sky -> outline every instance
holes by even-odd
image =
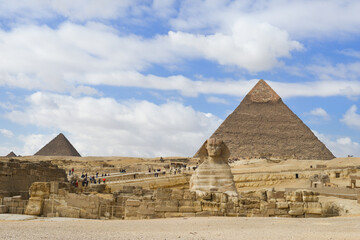
[[[264,79],[282,98],[285,103],[337,157],[352,155],[360,157],[360,1],[291,0],[116,0],[0,0],[0,155],[5,155],[12,151],[21,155],[32,155],[62,131],[82,156],[132,156],[136,157],[191,156],[237,106],[259,79]]]

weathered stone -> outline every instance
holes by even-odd
[[[138,200],[128,199],[126,202],[126,206],[132,206],[136,207],[140,206],[141,202]]]
[[[195,173],[191,176],[190,183],[190,191],[197,191],[200,195],[206,192],[219,192],[226,193],[232,196],[237,196],[237,193],[234,182],[230,167],[228,164],[228,160],[230,153],[227,147],[223,142],[224,141],[214,138],[209,138],[203,145],[200,149],[197,154],[204,162],[196,169]]]
[[[7,213],[8,211],[8,207],[5,205],[0,205],[0,214]]]
[[[155,206],[155,211],[158,212],[177,212],[178,210],[178,206],[179,202],[176,200],[170,200],[166,201],[165,200],[161,201],[156,201]]]
[[[322,210],[321,203],[317,202],[307,202],[307,204],[306,202],[304,206],[305,212],[305,213],[310,214],[316,214],[320,215],[322,214]]]
[[[171,194],[171,199],[178,200],[182,200],[184,197],[184,190],[180,189],[173,189],[173,190]]]
[[[158,200],[167,200],[171,199],[172,189],[162,188],[158,188],[156,192],[155,193],[155,198]]]
[[[304,214],[305,213],[304,208],[304,203],[302,202],[292,202],[289,204],[290,208],[290,209],[288,213],[293,216],[299,216]]]
[[[28,204],[26,208],[25,213],[27,215],[33,215],[40,216],[42,213],[43,209],[43,205],[44,201],[43,198],[37,197],[31,197],[29,200]]]
[[[287,202],[277,202],[276,204],[276,208],[281,209],[285,209],[289,208],[289,203]]]
[[[192,192],[188,190],[186,190],[184,191],[184,195],[183,199],[186,200],[196,200],[196,196],[197,197],[195,192]]]

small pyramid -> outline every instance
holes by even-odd
[[[228,147],[231,153],[231,158],[247,158],[270,157],[281,159],[287,159],[291,158],[298,159],[312,159],[325,160],[332,159],[335,157],[302,121],[299,117],[294,114],[283,102],[279,95],[263,80],[259,80],[253,88],[244,98],[236,109],[228,116],[211,137],[215,137],[223,140]]]
[[[36,153],[33,155],[52,156],[77,156],[81,157],[81,156],[78,152],[68,140],[62,133],[61,133],[57,136],[41,149]]]
[[[12,151],[7,155],[5,156],[7,157],[17,157],[17,155]]]

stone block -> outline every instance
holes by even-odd
[[[186,200],[191,200],[195,201],[196,199],[196,192],[193,192],[188,190],[184,190],[184,194],[183,199]]]
[[[309,191],[303,191],[303,201],[306,202],[318,202],[319,198],[318,197],[319,194],[317,192]]]
[[[317,202],[307,202],[307,204],[306,202],[304,206],[305,212],[305,213],[310,214],[314,214],[321,215],[322,213],[322,208],[321,203]]]
[[[130,206],[135,207],[141,206],[139,205],[142,203],[138,200],[128,199],[126,202],[126,207]]]
[[[156,201],[155,206],[155,211],[158,212],[176,212],[178,211],[179,201],[175,200],[170,200],[166,201],[162,200],[164,201]]]
[[[201,211],[201,207],[199,208],[198,208],[194,206],[181,206],[183,207],[179,207],[179,212],[182,212],[193,213]]]
[[[0,205],[0,214],[7,213],[8,213],[8,206],[4,205]]]
[[[57,212],[58,212],[60,217],[78,218],[80,218],[80,211],[81,210],[70,207],[66,206],[62,206],[57,208]]]
[[[43,198],[39,197],[31,197],[29,200],[28,205],[26,207],[25,214],[28,215],[33,215],[40,216],[43,212],[44,201]]]
[[[290,206],[289,215],[296,216],[304,215],[305,211],[304,210],[304,203],[302,202],[292,202],[288,205]]]
[[[212,195],[211,198],[213,202],[222,203],[226,203],[228,199],[227,198],[227,194],[219,192],[214,192],[210,194]]]
[[[276,211],[275,210],[277,209],[267,209],[265,213],[265,216],[272,216],[276,215]]]
[[[24,212],[24,208],[23,207],[19,207],[17,208],[16,209],[16,214],[23,214]]]
[[[172,189],[160,188],[159,188],[155,191],[154,195],[157,200],[167,200],[171,199]]]
[[[184,190],[180,189],[173,189],[172,193],[171,194],[171,199],[176,200],[182,200],[184,197]]]
[[[33,182],[29,189],[30,197],[37,197],[44,198],[48,198],[50,194],[50,183],[48,182]]]
[[[276,204],[276,208],[281,209],[285,209],[289,208],[289,203],[287,202],[277,202]]]
[[[152,204],[141,204],[137,210],[138,215],[139,214],[146,215],[151,215],[155,214],[155,204],[151,205]]]
[[[142,188],[140,189],[134,189],[133,192],[134,195],[139,196],[143,195],[143,189]]]
[[[220,203],[212,202],[201,202],[202,211],[216,212],[220,211]]]
[[[287,209],[275,209],[275,214],[276,216],[287,215],[289,210]]]
[[[302,202],[303,200],[303,193],[302,195],[303,190],[295,190],[297,191],[289,192],[286,194],[286,201],[293,202]]]

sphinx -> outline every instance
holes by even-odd
[[[238,196],[236,189],[230,167],[228,164],[228,159],[230,155],[230,151],[222,140],[214,138],[209,138],[203,145],[197,153],[197,156],[199,156],[202,162],[190,179],[190,190],[195,191],[201,195],[207,192],[222,192],[227,194],[230,196]]]

